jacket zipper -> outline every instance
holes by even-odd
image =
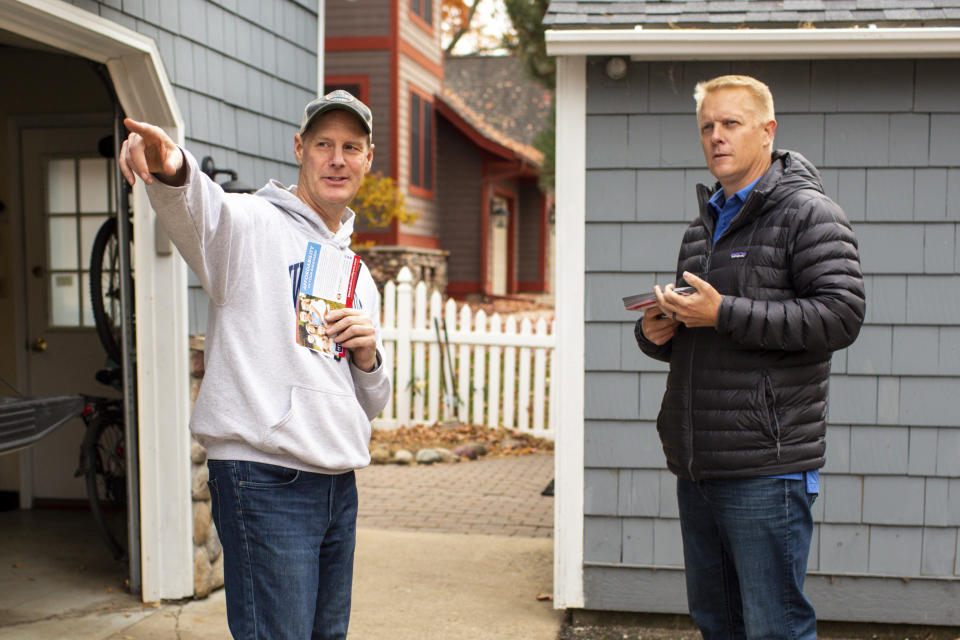
[[[698,481],[697,473],[694,470],[694,411],[693,406],[695,395],[693,389],[694,364],[697,338],[697,333],[694,331],[691,341],[688,372],[688,378],[687,389],[689,390],[688,399],[688,439],[689,451],[688,472],[693,481]],[[709,242],[702,273],[698,274],[702,279],[706,280],[711,267],[712,255],[714,248],[712,238]]]
[[[690,477],[696,483],[699,479],[698,475],[694,468],[694,417],[693,404],[694,400],[693,385],[694,365],[697,333],[695,331],[691,340],[688,371],[688,379],[687,383],[688,395],[687,409],[688,413],[688,444],[689,452],[687,470]],[[698,200],[701,218],[707,231],[707,250],[702,271],[699,275],[702,279],[706,279],[710,269],[713,249],[713,230],[710,217],[705,215],[706,202],[710,191],[702,185],[697,185]]]
[[[777,453],[777,462],[781,462],[781,430],[779,420],[776,409],[776,405],[773,385],[768,372],[763,371],[763,399],[764,407],[768,422],[773,427]]]

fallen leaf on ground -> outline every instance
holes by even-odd
[[[418,425],[389,430],[375,429],[371,436],[370,449],[386,449],[393,453],[400,449],[405,449],[414,453],[420,449],[443,447],[451,450],[463,444],[472,443],[482,444],[487,448],[487,457],[513,456],[553,452],[554,442],[524,433],[500,428],[463,424],[458,424],[450,427],[439,425]],[[506,441],[513,441],[510,447],[502,446]]]

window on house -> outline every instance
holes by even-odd
[[[433,104],[415,92],[410,93],[410,181],[411,191],[415,192],[419,189],[427,193],[421,195],[432,195],[434,167],[433,154]]]
[[[411,0],[411,12],[422,20],[428,25],[432,25],[432,0]]]

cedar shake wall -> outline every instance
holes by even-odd
[[[447,278],[453,282],[480,282],[481,230],[481,187],[482,161],[481,152],[464,136],[443,118],[437,117],[438,141],[437,186],[439,200],[444,203],[438,219],[441,246],[449,251]]]
[[[152,38],[157,45],[185,123],[186,148],[199,159],[210,154],[218,167],[236,169],[240,181],[257,188],[273,177],[288,185],[296,183],[298,172],[293,153],[293,137],[297,132],[304,105],[316,95],[317,4],[306,0],[247,1],[224,4],[205,0],[147,1],[121,3],[73,0],[72,4]],[[206,332],[207,298],[193,273],[189,272],[189,332],[196,335]]]
[[[291,150],[304,105],[316,94],[316,2],[286,0],[232,3],[232,7],[206,0],[147,1],[122,3],[73,0],[73,4],[152,38],[156,42],[185,122],[186,148],[198,158],[211,154],[218,166],[237,170],[240,181],[259,187],[272,177],[289,184],[296,181],[297,167]]]
[[[772,86],[778,118],[775,147],[799,150],[822,170],[826,192],[844,208],[858,237],[867,292],[867,318],[856,344],[834,355],[822,492],[814,506],[815,525],[806,590],[823,619],[960,624],[960,415],[955,400],[960,384],[960,103],[960,60],[850,60],[731,63],[631,63],[628,76],[617,83],[605,77],[602,58],[590,58],[587,66],[586,301],[585,456],[584,580],[587,609],[686,612],[674,476],[666,470],[655,426],[668,367],[641,354],[632,335],[637,313],[623,310],[620,297],[672,281],[682,232],[696,213],[694,184],[714,182],[706,170],[696,127],[692,94],[695,82],[729,72],[755,75]]]

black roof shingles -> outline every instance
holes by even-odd
[[[649,28],[732,28],[743,27],[764,28],[809,25],[822,28],[863,27],[873,24],[879,27],[920,27],[960,25],[960,0],[656,0],[552,0],[544,18],[544,23],[555,28],[627,28],[639,25]]]

